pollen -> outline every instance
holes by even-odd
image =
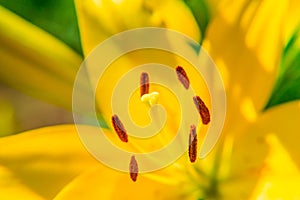
[[[189,158],[191,163],[194,163],[196,161],[197,155],[197,136],[196,129],[195,125],[191,125],[190,129],[189,138]]]
[[[190,82],[184,69],[180,66],[179,65],[176,69],[176,71],[178,79],[182,84],[185,88],[186,89],[188,89],[190,84]]]
[[[140,94],[141,98],[144,94],[149,94],[149,77],[148,73],[143,72],[140,77]]]
[[[113,115],[112,118],[112,123],[115,131],[118,135],[121,141],[124,142],[128,142],[128,136],[124,127],[121,121],[117,115]]]
[[[210,121],[210,114],[209,110],[205,104],[201,99],[199,96],[194,96],[193,99],[195,105],[201,117],[202,121],[203,124],[207,125]]]
[[[135,158],[135,156],[131,156],[131,158],[129,168],[130,177],[132,180],[132,181],[136,182],[138,174],[138,164]]]

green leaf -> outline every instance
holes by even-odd
[[[0,4],[19,15],[25,19],[45,30],[64,42],[78,53],[82,55],[81,45],[80,40],[79,32],[75,10],[75,8],[73,0],[64,0],[60,1],[54,0],[0,0]]]
[[[205,36],[206,29],[210,20],[210,12],[207,3],[203,0],[184,0],[184,1],[186,4],[191,10],[196,20],[198,25],[200,28],[202,36],[203,39]]]
[[[280,65],[280,69],[278,78],[275,86],[269,101],[266,106],[266,109],[276,105],[298,99],[300,99],[300,25],[294,33],[286,45],[283,51],[281,60]]]

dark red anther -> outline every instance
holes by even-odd
[[[189,80],[185,71],[181,66],[178,66],[176,69],[177,76],[179,80],[183,85],[185,88],[186,89],[190,88],[189,87],[189,83],[190,84]]]
[[[134,180],[134,183],[137,179],[138,173],[138,164],[135,158],[135,156],[132,156],[130,162],[129,168],[130,176],[133,182]]]
[[[143,72],[140,77],[140,94],[141,98],[144,94],[149,94],[149,77],[148,73]]]
[[[195,105],[201,117],[202,121],[202,123],[206,125],[207,124],[210,122],[210,113],[207,107],[204,102],[203,102],[199,96],[194,96],[193,99]]]
[[[189,156],[190,162],[194,163],[196,161],[197,155],[197,136],[196,129],[195,125],[191,125],[190,129],[189,138]]]
[[[113,115],[112,118],[112,123],[115,131],[118,135],[121,141],[126,142],[128,142],[128,136],[124,127],[122,123],[118,117],[117,115]]]

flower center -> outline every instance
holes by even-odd
[[[149,73],[143,72],[140,76],[140,100],[144,103],[151,107],[158,103],[159,98],[160,94],[156,91],[150,92]],[[190,132],[185,135],[188,137],[188,146],[189,144],[188,153],[189,160],[191,163],[195,163],[197,159],[197,145],[198,141],[197,134],[197,128],[195,124],[190,124]],[[210,121],[210,115],[209,110],[205,104],[198,95],[194,95],[193,100],[195,105],[195,109],[197,109],[201,117],[203,125],[207,125]],[[118,136],[121,141],[127,143],[128,141],[128,136],[125,127],[122,123],[116,113],[112,117],[112,124],[114,129]],[[177,77],[179,81],[186,90],[189,90],[190,86],[190,81],[184,69],[179,65],[176,70]],[[138,162],[133,154],[130,160],[129,167],[129,171],[130,177],[134,183],[137,179],[138,173]],[[159,120],[159,115],[155,120]],[[165,140],[161,140],[162,145]],[[184,122],[184,124],[188,123],[190,122]]]

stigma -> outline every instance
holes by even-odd
[[[154,91],[154,92],[148,94],[144,94],[141,98],[141,100],[143,103],[147,103],[148,105],[152,106],[156,104],[157,104],[159,96],[159,93]]]

